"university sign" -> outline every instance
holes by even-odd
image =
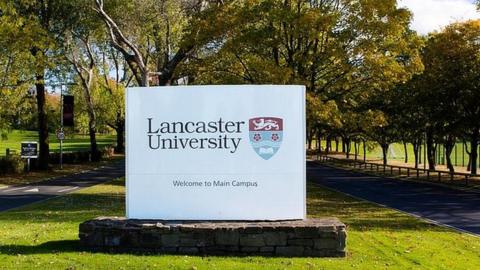
[[[179,220],[284,220],[305,218],[305,91],[303,86],[251,86],[190,86],[139,88],[128,88],[127,94],[127,218]]]

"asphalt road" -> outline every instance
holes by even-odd
[[[6,188],[0,189],[0,211],[2,211],[22,206],[54,197],[63,195],[88,187],[115,179],[125,175],[125,163],[121,161],[86,172],[63,177],[60,177],[28,185],[11,186]]]
[[[308,180],[321,185],[359,198],[381,204],[391,208],[397,209],[437,223],[475,234],[480,236],[480,194],[478,193],[458,190],[425,183],[409,182],[386,178],[364,175],[366,174],[356,173],[330,167],[326,167],[313,163],[308,163],[307,168],[307,178]]]

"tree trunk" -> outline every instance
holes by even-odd
[[[454,173],[455,171],[453,164],[451,160],[451,155],[455,145],[456,141],[455,137],[453,136],[448,136],[446,141],[445,144],[445,155],[447,166],[447,167],[451,173]]]
[[[380,144],[382,149],[383,165],[387,165],[388,163],[388,159],[387,157],[389,145],[388,143],[384,143]]]
[[[339,148],[339,142],[338,137],[335,137],[335,145],[336,143],[335,148],[335,152],[337,152],[338,154]]]
[[[342,153],[346,153],[346,141],[345,137],[340,138],[342,139]]]
[[[477,165],[478,151],[478,146],[480,128],[475,128],[471,136],[471,151],[470,157],[471,163],[470,161],[471,167],[471,174],[473,175],[477,175],[477,169],[478,163]]]
[[[405,142],[403,142],[405,157],[405,158],[404,162],[407,163],[408,163],[408,154],[407,143]]]
[[[468,150],[468,146],[466,142],[464,140],[463,144],[465,149],[465,153],[466,152],[468,156],[467,171],[471,171],[471,151]]]
[[[142,85],[139,85],[145,87],[149,87],[149,71],[147,70],[143,70],[141,71],[142,73],[142,79],[141,77],[142,81]]]
[[[96,119],[95,114],[90,112],[89,115],[90,115],[89,120],[89,134],[90,140],[91,160],[94,161],[99,161],[100,159],[100,152],[98,151],[98,147],[96,139]]]
[[[429,168],[429,170],[435,170],[435,147],[433,137],[433,132],[429,131],[427,131],[427,142],[426,140],[427,148],[427,156]]]
[[[325,152],[328,154],[330,152],[331,148],[331,141],[330,136],[327,136],[326,141],[326,147]]]
[[[86,85],[84,85],[84,95],[87,106],[89,120],[88,124],[89,128],[90,148],[91,154],[91,160],[95,162],[100,160],[100,152],[99,152],[97,143],[96,138],[96,116],[93,104],[90,93],[90,84]]]
[[[419,158],[420,144],[419,142],[414,142],[413,144],[414,154],[415,164],[415,168],[418,169],[419,162]]]
[[[117,118],[117,122],[115,127],[116,133],[116,139],[117,145],[115,149],[116,152],[119,153],[124,153],[125,149],[124,142],[124,132],[125,126],[124,119],[120,118]]]
[[[350,157],[350,140],[349,138],[345,138],[345,144],[346,158],[349,159]]]
[[[314,133],[310,127],[307,133],[307,149],[309,150],[313,149],[312,148],[313,135]]]
[[[363,140],[363,161],[366,162],[366,142],[367,141]]]
[[[315,132],[317,133],[315,137],[316,137],[317,147],[317,149],[319,152],[322,151],[321,142],[321,136],[322,136],[320,132],[320,131]]]
[[[354,148],[353,150],[355,154],[355,160],[359,159],[358,158],[358,144],[356,138],[353,142],[353,146]]]
[[[38,165],[40,170],[45,170],[49,169],[49,151],[48,128],[48,121],[45,109],[46,102],[46,98],[44,76],[44,69],[43,69],[36,73],[36,83],[35,81],[36,91],[37,108],[38,116],[38,130],[39,150]]]

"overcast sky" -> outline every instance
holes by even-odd
[[[407,7],[414,13],[414,19],[412,24],[412,28],[422,34],[426,34],[433,31],[438,30],[447,25],[453,22],[480,18],[480,12],[477,11],[473,0],[398,0],[400,7]]]

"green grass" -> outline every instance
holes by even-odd
[[[420,220],[393,210],[381,207],[312,185],[308,185],[308,212],[310,217],[337,216],[348,225],[348,258],[283,258],[245,257],[210,257],[159,255],[140,255],[93,253],[81,249],[78,244],[78,225],[83,221],[99,216],[122,216],[124,212],[124,181],[118,180],[111,183],[97,186],[66,196],[18,209],[0,213],[0,269],[203,269],[394,269],[477,269],[480,264],[480,243],[479,238],[426,223]]]
[[[468,160],[468,156],[464,148],[463,143],[457,143],[455,148],[451,155],[451,159],[454,166],[467,166]],[[390,145],[387,157],[391,160],[403,161],[405,158],[405,154],[404,147],[402,143],[394,143]],[[374,160],[382,160],[382,151],[381,147],[377,145],[372,149],[367,149],[366,153],[367,159]],[[414,163],[414,150],[412,145],[408,143],[407,148],[407,152],[409,163]],[[443,153],[443,149],[440,145],[437,150],[440,151],[440,155],[436,157],[439,164],[444,164]],[[359,157],[363,159],[363,145],[360,145],[359,152]],[[421,163],[423,163],[424,155],[424,150],[422,147],[421,159]],[[351,147],[351,153],[353,157],[354,151],[354,145],[352,142]],[[326,140],[321,142],[322,147],[326,147]],[[339,144],[339,151],[341,151],[341,141]],[[332,146],[335,151],[335,144],[334,141]],[[479,164],[480,162],[480,156],[479,158]]]
[[[8,137],[7,140],[0,140],[0,156],[4,156],[8,147],[12,150],[16,150],[19,154],[20,149],[20,145],[22,141],[38,141],[38,133],[34,131],[13,130],[12,132],[8,133]],[[89,150],[90,146],[89,135],[76,135],[67,134],[67,137],[64,141],[63,147],[64,151],[76,151]],[[100,148],[101,147],[113,144],[115,141],[115,135],[105,135],[97,134],[97,142]],[[60,145],[59,141],[56,137],[56,135],[51,133],[49,137],[50,147],[50,151],[54,152],[59,151]]]

